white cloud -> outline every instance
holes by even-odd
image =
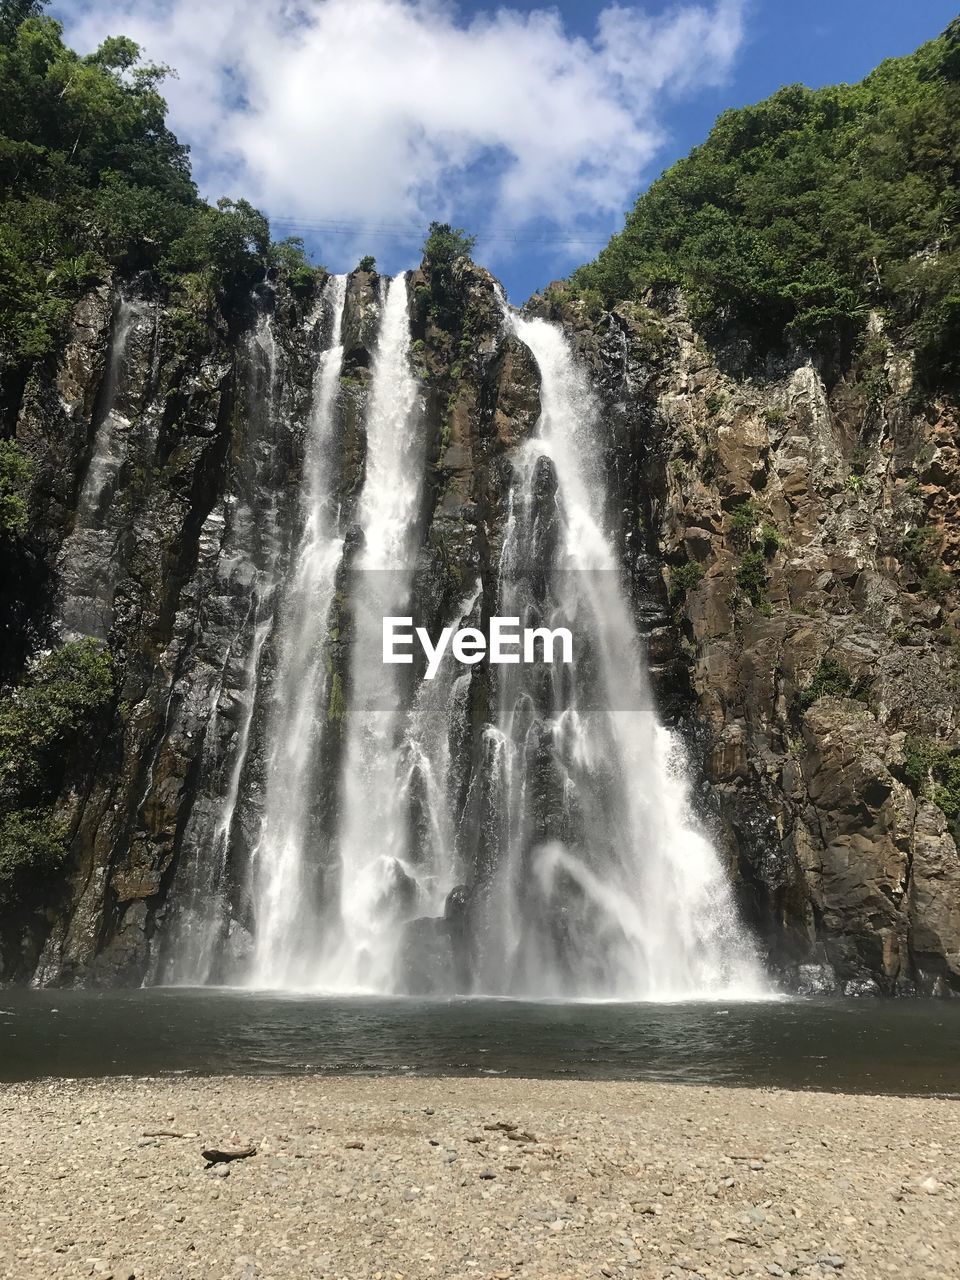
[[[637,6],[612,4],[601,11],[591,40],[568,33],[556,11],[499,9],[466,20],[456,4],[442,0],[72,0],[64,16],[67,38],[82,51],[92,49],[108,34],[126,33],[141,43],[148,58],[175,66],[180,78],[167,84],[171,126],[193,149],[195,171],[205,195],[243,194],[269,212],[311,221],[337,219],[369,225],[424,223],[432,217],[470,214],[488,226],[524,227],[530,220],[548,218],[560,229],[609,226],[632,198],[663,139],[661,115],[666,99],[725,79],[742,39],[741,0],[716,0],[711,4],[678,3],[653,17]]]

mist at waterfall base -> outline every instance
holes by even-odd
[[[207,852],[183,872],[158,940],[150,980],[156,984],[237,986],[257,990],[449,997],[462,995],[635,1001],[763,998],[770,990],[738,914],[728,873],[691,812],[683,751],[676,736],[658,722],[608,509],[601,414],[587,377],[559,326],[503,309],[502,338],[526,347],[539,370],[541,414],[533,434],[513,449],[495,581],[464,581],[460,602],[440,624],[486,630],[491,616],[518,617],[524,626],[568,627],[577,639],[573,663],[474,667],[446,655],[434,677],[382,661],[383,618],[413,613],[427,501],[428,418],[413,356],[407,279],[380,280],[378,327],[363,407],[365,454],[359,490],[345,515],[338,453],[346,278],[331,277],[317,315],[318,351],[310,411],[304,425],[299,509],[288,554],[261,551],[254,566],[252,602],[233,660],[245,665],[246,702],[228,752],[204,763],[222,781]],[[259,441],[272,439],[281,410],[271,313],[265,310],[249,342]],[[259,799],[252,840],[250,813],[236,817],[250,785]],[[349,637],[341,675],[331,655]]]

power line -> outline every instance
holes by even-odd
[[[330,219],[301,219],[289,216],[269,215],[270,224],[298,231],[312,232],[326,236],[347,236],[355,238],[389,238],[407,240],[417,240],[427,233],[423,226],[406,226],[395,224],[369,225]],[[602,247],[608,243],[610,237],[602,238],[551,233],[526,233],[496,230],[477,232],[476,239],[481,242],[494,241],[505,243],[556,246],[560,245]]]

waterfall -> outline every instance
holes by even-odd
[[[221,972],[232,918],[229,898],[228,863],[263,675],[262,656],[274,625],[281,570],[283,531],[276,471],[279,440],[288,426],[281,408],[280,363],[273,310],[269,308],[260,315],[245,344],[242,428],[230,452],[230,479],[222,501],[208,514],[199,539],[200,566],[205,588],[198,605],[198,646],[188,690],[207,690],[208,715],[199,772],[206,785],[194,803],[184,832],[184,847],[192,852],[182,865],[169,937],[155,961],[154,978],[173,984],[208,983]],[[145,798],[153,782],[148,779]]]
[[[491,728],[491,801],[499,835],[498,861],[487,885],[474,965],[476,989],[520,995],[652,999],[760,992],[760,970],[739,921],[731,888],[717,855],[691,819],[681,746],[657,720],[613,541],[604,527],[605,488],[598,440],[599,416],[592,390],[559,328],[541,320],[507,314],[507,324],[532,353],[541,372],[541,415],[536,434],[518,450],[500,570],[500,615],[520,617],[522,625],[568,625],[576,640],[573,666],[500,666],[498,724]]]
[[[143,316],[143,305],[121,296],[118,303],[101,397],[101,417],[95,433],[90,459],[77,504],[77,523],[82,527],[89,527],[94,523],[98,507],[109,484],[116,479],[125,454],[121,446],[123,433],[130,425],[129,421],[117,408],[118,392],[128,346],[135,322]]]
[[[87,465],[79,490],[74,526],[60,550],[58,573],[64,587],[60,621],[65,639],[88,636],[106,640],[112,624],[116,576],[116,545],[122,534],[123,518],[110,508],[123,466],[131,451],[130,433],[135,427],[128,414],[142,387],[131,385],[137,374],[127,357],[133,335],[148,320],[148,303],[121,295],[116,306],[104,375],[97,399],[97,417]]]
[[[257,426],[209,553],[235,611],[217,666],[210,669],[211,715],[202,765],[216,776],[217,807],[195,807],[189,832],[197,851],[180,887],[182,929],[163,973],[177,981],[210,981],[226,972],[259,989],[633,1000],[762,995],[763,979],[724,868],[691,812],[682,745],[657,717],[618,550],[618,531],[608,527],[601,417],[591,386],[559,327],[504,310],[505,329],[530,351],[540,373],[540,416],[534,434],[504,455],[512,470],[503,522],[481,532],[500,559],[477,563],[480,576],[446,612],[443,624],[481,626],[494,613],[527,627],[568,628],[574,638],[573,662],[460,667],[449,647],[433,679],[417,678],[419,667],[382,661],[382,619],[410,616],[423,604],[417,568],[428,510],[426,417],[413,368],[407,276],[385,282],[365,398],[363,479],[351,518],[339,461],[347,279],[331,278],[324,294],[326,345],[316,366],[304,443],[299,511],[285,575],[279,551],[266,555],[258,527],[278,524],[263,459],[271,431]],[[250,341],[268,375],[267,402],[257,389],[257,414],[278,420],[271,320],[265,317]],[[433,573],[429,552],[420,562],[427,591]],[[244,851],[248,857],[245,878],[230,870]],[[236,912],[237,889],[249,905]]]
[[[332,317],[331,342],[320,358],[314,386],[313,406],[305,445],[301,499],[300,531],[281,608],[279,661],[272,692],[264,805],[261,829],[253,860],[254,944],[249,980],[255,986],[278,987],[310,983],[318,942],[315,896],[311,891],[310,871],[316,860],[316,838],[312,828],[312,805],[318,787],[317,758],[328,691],[324,642],[343,545],[339,532],[338,501],[331,462],[343,351],[341,334],[347,283],[345,275],[330,279],[325,300]]]
[[[342,806],[338,841],[340,861],[339,927],[316,976],[320,985],[331,990],[390,990],[401,921],[414,912],[419,893],[400,790],[403,668],[382,663],[382,618],[408,611],[421,499],[424,455],[417,385],[410,363],[411,342],[406,275],[400,274],[387,287],[374,361],[366,426],[366,464],[358,511],[361,546],[350,576],[353,633],[347,711],[347,731],[341,780]]]

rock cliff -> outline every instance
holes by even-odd
[[[634,449],[626,466],[643,490],[638,515],[645,553],[657,557],[672,612],[663,648],[675,643],[683,678],[669,665],[658,683],[663,707],[685,723],[700,766],[704,811],[741,885],[745,908],[787,979],[805,990],[908,992],[956,990],[960,976],[960,865],[956,848],[958,709],[957,501],[960,479],[956,406],[924,397],[914,387],[910,354],[889,344],[875,316],[860,353],[844,371],[825,371],[801,352],[750,365],[741,343],[711,350],[692,329],[677,296],[623,305],[593,319],[557,285],[540,305],[572,327],[603,388],[612,419],[629,417]]]

